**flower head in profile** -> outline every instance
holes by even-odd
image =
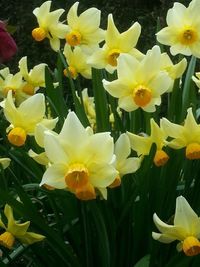
[[[144,58],[140,62],[133,57],[127,54],[122,54],[119,56],[117,70],[118,79],[111,82],[103,80],[103,84],[106,90],[114,97],[119,99],[118,103],[119,107],[129,112],[140,108],[147,112],[154,112],[156,109],[156,105],[161,105],[161,95],[169,89],[171,81],[171,79],[166,71],[160,70],[160,55],[161,55],[159,47],[155,46],[152,50],[148,51]]]
[[[193,55],[199,58],[200,56],[200,34],[199,36],[200,20],[199,14],[200,6],[200,0],[194,0],[190,2],[189,7],[185,7],[183,4],[175,2],[173,8],[168,10],[167,17],[167,27],[160,30],[157,34],[157,40],[161,43],[165,45],[170,45],[170,51],[172,55],[181,54],[188,56]]]
[[[0,63],[5,62],[9,60],[16,54],[17,50],[17,46],[14,40],[11,36],[7,31],[6,28],[6,24],[2,21],[0,19]]]
[[[60,16],[64,13],[64,9],[59,9],[52,11],[50,11],[50,9],[52,1],[45,1],[41,6],[36,8],[33,10],[33,14],[36,16],[39,27],[33,29],[32,34],[33,38],[37,41],[41,41],[47,38],[49,39],[51,47],[54,51],[58,51],[60,48],[60,39],[64,39],[67,32],[67,26],[63,24],[63,23],[59,21]]]
[[[114,151],[114,153],[116,157],[115,163],[115,167],[118,172],[118,174],[114,181],[109,187],[113,188],[119,186],[121,183],[121,179],[124,175],[136,172],[139,168],[141,164],[141,158],[137,157],[129,157],[131,150],[130,142],[128,136],[124,133],[120,135],[115,144]]]
[[[183,196],[179,196],[176,200],[176,207],[174,219],[174,225],[169,225],[159,219],[156,213],[153,215],[153,219],[156,226],[161,233],[152,232],[152,235],[154,239],[167,244],[172,242],[176,240],[180,241],[177,246],[177,250],[179,251],[183,250],[187,256],[192,256],[200,254],[200,244],[199,240],[200,236],[200,219],[190,206],[187,201]]]
[[[163,148],[165,145],[165,141],[167,137],[167,135],[163,128],[158,126],[158,124],[154,121],[153,117],[150,121],[151,127],[151,132],[150,136],[146,135],[142,136],[143,135],[138,135],[128,132],[127,133],[128,136],[130,140],[131,148],[135,151],[137,152],[138,156],[140,156],[149,155],[151,148],[152,144],[155,143],[156,145],[156,152],[154,158],[154,164],[159,167],[159,166],[163,166],[168,161],[169,157],[165,151],[164,152]]]
[[[55,135],[48,131],[45,132],[44,143],[45,152],[50,161],[51,165],[47,169],[44,174],[40,185],[47,185],[59,189],[67,189],[76,195],[76,197],[82,200],[86,200],[95,199],[97,191],[99,191],[105,199],[107,193],[106,189],[114,180],[117,175],[117,172],[113,165],[115,157],[113,153],[114,149],[113,139],[108,132],[104,133],[99,133],[93,134],[92,129],[90,128],[84,128],[77,117],[74,112],[70,112],[65,121],[62,129],[59,135]],[[104,149],[102,149],[102,144],[104,144]]]
[[[35,132],[36,125],[39,123],[46,124],[51,124],[55,125],[57,119],[45,119],[45,99],[43,94],[36,94],[28,98],[28,99],[21,103],[19,107],[16,107],[14,103],[11,90],[9,92],[4,104],[4,114],[10,125],[6,131],[9,131],[8,135],[8,139],[10,143],[16,146],[23,146],[26,141],[27,135],[33,136]]]
[[[161,124],[164,130],[168,136],[173,138],[174,139],[168,142],[166,144],[174,149],[180,149],[185,147],[186,149],[185,150],[186,158],[191,159],[200,159],[200,126],[196,121],[193,115],[192,108],[189,108],[187,112],[187,116],[185,120],[183,125],[179,125],[174,123],[172,123],[165,118],[161,119]]]
[[[78,46],[80,46],[85,52],[90,53],[95,49],[98,48],[99,43],[104,39],[104,32],[103,30],[99,28],[100,24],[100,20],[101,12],[96,8],[89,8],[79,15],[77,13],[79,2],[75,2],[68,12],[67,17],[68,30],[67,31],[66,38],[67,44],[73,47]]]
[[[22,90],[23,92],[29,95],[33,95],[38,88],[39,90],[39,87],[45,87],[45,68],[46,64],[42,63],[33,67],[34,68],[29,71],[28,70],[27,61],[27,57],[23,57],[19,62],[19,66],[20,72],[25,81],[24,86],[23,84]]]
[[[90,64],[94,67],[99,69],[103,69],[104,68],[111,73],[116,69],[117,65],[117,60],[118,56],[122,53],[125,53],[130,54],[134,56],[138,59],[142,59],[144,55],[138,50],[135,47],[136,45],[141,32],[141,27],[139,23],[135,22],[128,30],[123,32],[124,33],[119,33],[118,29],[117,29],[113,20],[112,14],[109,14],[108,19],[108,23],[107,30],[105,34],[105,43],[102,48],[97,49],[89,59],[88,62]]]
[[[68,71],[65,69],[64,72],[65,76],[66,76],[70,75],[68,73],[69,71],[70,74],[73,79],[76,79],[79,74],[86,78],[86,79],[90,79],[91,77],[91,65],[90,67],[87,63],[87,59],[88,55],[85,54],[80,47],[76,47],[72,50],[70,46],[66,44],[64,48],[64,53],[68,66]]]
[[[36,242],[42,241],[45,237],[44,235],[33,233],[35,232],[29,232],[27,231],[30,225],[30,221],[24,222],[25,223],[20,223],[14,219],[12,207],[7,204],[6,204],[4,209],[4,213],[7,219],[7,226],[0,218],[0,227],[4,229],[5,230],[0,236],[0,245],[1,245],[9,249],[12,249],[14,245],[15,239],[19,240],[21,243],[26,244],[32,244]]]

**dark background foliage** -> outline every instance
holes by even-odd
[[[107,22],[107,16],[109,13],[113,13],[114,19],[117,26],[120,31],[126,30],[133,22],[138,21],[142,27],[142,33],[139,40],[138,47],[141,51],[145,52],[155,44],[156,40],[155,35],[157,27],[157,18],[159,17],[161,22],[161,26],[165,26],[165,18],[168,9],[173,6],[174,1],[170,0],[82,0],[80,3],[80,11],[81,11],[94,6],[102,11],[102,26],[105,30]],[[0,20],[8,20],[9,25],[14,26],[13,36],[16,41],[18,48],[18,53],[7,65],[14,71],[16,71],[19,59],[23,56],[27,55],[32,66],[39,63],[44,62],[50,65],[50,67],[54,66],[56,56],[54,52],[50,49],[48,39],[40,43],[36,42],[32,39],[31,32],[34,27],[37,27],[37,22],[35,17],[32,13],[33,9],[40,6],[45,0],[35,0],[31,1],[19,0],[0,0]],[[52,10],[59,8],[63,8],[67,11],[76,0],[52,0]],[[187,5],[191,1],[187,0],[181,0],[180,2]],[[65,15],[61,18],[65,21]]]

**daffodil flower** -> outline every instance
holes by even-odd
[[[6,169],[10,164],[10,160],[11,162],[10,158],[0,158],[0,163],[3,169]]]
[[[6,231],[0,235],[0,245],[1,245],[9,249],[12,249],[16,238],[18,240],[22,243],[25,244],[32,244],[36,242],[42,241],[45,237],[44,235],[33,233],[35,232],[27,232],[28,229],[30,225],[30,221],[24,222],[25,223],[20,223],[14,219],[13,215],[13,211],[11,207],[7,204],[6,204],[4,209],[4,213],[8,221],[6,226],[4,223],[1,218],[0,221],[0,227],[4,229]]]
[[[150,136],[146,135],[142,136],[127,132],[127,134],[130,140],[131,148],[135,151],[137,152],[138,156],[140,156],[149,155],[152,144],[155,143],[157,149],[154,158],[154,164],[159,167],[159,166],[163,166],[168,161],[169,157],[165,151],[164,152],[163,148],[165,145],[165,140],[167,139],[167,135],[163,128],[158,126],[158,124],[154,121],[153,117],[150,121],[151,127],[151,132]]]
[[[8,139],[10,143],[16,146],[20,146],[24,145],[25,141],[26,141],[27,135],[34,136],[35,128],[38,123],[45,124],[49,123],[55,125],[58,119],[51,119],[49,120],[45,118],[45,99],[43,94],[36,94],[30,97],[21,103],[19,107],[16,107],[14,103],[11,90],[9,92],[4,104],[4,114],[6,118],[10,123],[10,125],[6,131],[9,131],[8,135]]]
[[[67,17],[68,31],[67,29],[66,40],[68,44],[69,45],[73,47],[78,46],[79,46],[87,53],[91,53],[91,51],[94,51],[97,47],[98,49],[98,45],[104,38],[104,32],[103,30],[99,28],[100,24],[100,20],[101,12],[96,8],[90,8],[85,11],[78,16],[77,13],[79,2],[75,2],[68,12]]]
[[[45,132],[44,143],[45,152],[50,161],[51,165],[47,169],[44,174],[40,185],[47,185],[59,189],[67,189],[76,195],[76,197],[82,200],[88,200],[96,198],[96,189],[102,193],[104,198],[106,198],[106,189],[114,180],[117,175],[117,172],[113,165],[115,157],[113,153],[114,149],[113,139],[111,138],[110,133],[99,133],[93,134],[91,127],[85,129],[80,122],[74,112],[69,112],[62,129],[59,135],[57,136],[48,131]],[[104,149],[102,149],[102,142],[104,145]]]
[[[39,27],[33,29],[32,34],[33,38],[37,41],[41,41],[47,38],[49,39],[51,47],[54,51],[58,51],[60,48],[60,39],[64,39],[67,32],[67,25],[65,25],[61,22],[59,21],[59,17],[64,13],[64,9],[59,9],[50,12],[50,9],[52,1],[46,1],[39,7],[38,7],[33,10],[33,14],[36,16]]]
[[[64,72],[65,76],[68,76],[68,73],[69,72],[72,78],[75,79],[77,78],[78,74],[80,74],[87,79],[90,79],[91,77],[91,65],[90,67],[87,63],[87,59],[88,55],[85,54],[80,47],[76,47],[72,50],[71,48],[67,43],[64,48],[64,53],[68,66],[68,71],[65,69]]]
[[[200,23],[199,13],[200,7],[200,1],[196,0],[192,0],[187,8],[183,4],[175,2],[173,8],[168,10],[166,21],[168,26],[160,30],[157,34],[157,40],[161,43],[165,45],[170,45],[170,51],[172,55],[181,54],[188,56],[193,55],[199,58],[200,56],[200,37],[199,33]]]
[[[116,157],[115,166],[115,167],[118,172],[118,174],[114,181],[109,187],[113,188],[119,186],[121,183],[121,179],[124,175],[136,172],[140,167],[141,163],[141,158],[137,157],[129,157],[129,156],[131,152],[130,142],[128,136],[124,133],[125,134],[121,134],[119,138],[117,140],[114,147],[114,153]]]
[[[27,94],[29,95],[33,95],[37,90],[40,87],[45,87],[45,68],[46,64],[42,63],[33,67],[34,68],[29,71],[28,72],[27,61],[27,57],[23,57],[19,62],[19,66],[20,72],[25,81],[25,83],[22,88],[22,91]]]
[[[141,61],[136,60],[135,58],[127,54],[122,54],[119,56],[117,69],[118,79],[111,82],[103,80],[103,84],[106,90],[114,97],[119,98],[118,105],[119,103],[119,107],[129,112],[141,108],[147,112],[154,112],[156,109],[155,105],[161,105],[161,95],[169,89],[171,83],[171,79],[166,71],[161,71],[159,62],[160,56],[160,50],[158,46],[156,46],[150,51],[149,51]]]
[[[136,45],[141,32],[141,28],[140,23],[136,22],[126,31],[120,34],[114,23],[112,14],[109,14],[108,19],[108,23],[107,30],[105,34],[105,43],[102,48],[97,49],[88,60],[88,63],[92,65],[94,67],[98,69],[102,69],[105,68],[108,72],[113,73],[117,66],[117,59],[121,53],[126,53],[134,56],[138,59],[141,60],[144,56],[140,51],[135,48]]]
[[[179,196],[176,200],[176,207],[174,219],[174,225],[169,225],[159,219],[156,213],[153,215],[153,219],[156,226],[161,233],[152,232],[152,235],[154,239],[167,244],[172,242],[176,240],[180,241],[177,246],[177,248],[180,252],[182,249],[187,256],[192,256],[200,254],[200,244],[199,240],[200,236],[200,219],[190,206],[187,201],[183,196]]]
[[[167,134],[168,136],[173,138],[173,140],[168,142],[166,144],[174,149],[180,149],[186,147],[185,153],[187,158],[190,159],[199,159],[200,157],[200,125],[196,122],[194,117],[193,115],[192,108],[189,108],[187,112],[187,116],[185,120],[184,125],[180,125],[172,123],[165,118],[161,119],[161,124],[164,130]]]

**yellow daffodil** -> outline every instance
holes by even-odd
[[[96,68],[101,69],[105,68],[107,71],[111,73],[116,69],[117,65],[117,60],[118,56],[122,53],[125,53],[130,54],[134,56],[138,59],[142,59],[144,55],[135,48],[136,45],[141,32],[141,28],[140,23],[136,22],[126,31],[120,34],[114,23],[113,19],[112,14],[109,14],[108,19],[108,23],[107,30],[105,36],[105,43],[103,47],[94,52],[92,56],[89,58],[88,63],[92,65],[92,66]]]
[[[150,121],[151,127],[151,134],[150,136],[146,135],[138,135],[128,132],[127,133],[128,136],[130,140],[131,148],[135,151],[137,152],[138,156],[145,155],[149,155],[152,144],[155,143],[157,149],[154,158],[154,164],[159,167],[159,166],[163,166],[168,161],[169,157],[165,151],[163,149],[167,135],[163,128],[158,126],[158,124],[154,121],[153,117]]]
[[[169,225],[160,220],[156,213],[153,215],[153,219],[156,226],[161,233],[157,233],[153,232],[152,235],[154,239],[159,241],[163,243],[170,243],[176,240],[180,241],[177,246],[177,248],[180,252],[182,249],[187,256],[192,256],[200,254],[200,244],[199,240],[200,236],[200,219],[190,206],[187,201],[183,196],[179,196],[176,200],[176,207],[174,219],[174,225]]]
[[[68,70],[72,78],[75,80],[79,73],[80,74],[87,79],[90,79],[91,77],[91,65],[90,67],[87,63],[87,59],[88,55],[87,55],[82,51],[80,47],[76,47],[72,50],[70,46],[66,44],[64,48],[64,55],[65,55],[68,66]],[[64,73],[67,77],[68,75],[68,73],[66,69],[65,68]]]
[[[6,226],[2,220],[1,218],[0,221],[0,227],[4,229],[6,231],[0,235],[0,245],[1,245],[9,249],[12,249],[16,238],[18,240],[22,243],[25,244],[32,244],[36,242],[42,241],[45,237],[45,236],[31,232],[27,232],[28,229],[30,225],[30,221],[24,222],[25,223],[20,223],[14,219],[13,215],[13,211],[11,207],[7,204],[6,204],[4,209],[4,213],[8,221]]]
[[[45,132],[44,145],[45,151],[51,163],[44,174],[40,185],[47,185],[59,189],[67,189],[74,193],[76,197],[82,200],[96,199],[96,189],[102,193],[103,191],[103,197],[106,198],[106,189],[114,180],[117,175],[117,172],[113,165],[115,157],[114,156],[114,147],[113,140],[109,133],[101,133],[93,134],[91,127],[85,129],[80,122],[74,112],[70,112],[65,121],[62,129],[59,135],[57,136],[48,131]],[[104,149],[102,149],[102,144],[104,144]]]
[[[50,12],[50,9],[52,1],[46,1],[39,7],[38,7],[33,10],[33,14],[36,16],[39,27],[33,29],[32,34],[33,38],[37,41],[41,41],[47,38],[49,39],[51,47],[54,51],[58,51],[60,48],[60,39],[64,39],[67,32],[67,25],[65,25],[61,22],[59,20],[60,16],[64,13],[64,9],[58,9],[54,11]]]
[[[200,0],[192,0],[187,9],[183,4],[175,2],[173,8],[169,9],[167,16],[167,27],[160,30],[157,34],[157,40],[161,43],[165,45],[170,45],[170,51],[172,55],[181,54],[188,56],[193,55],[199,58],[200,56],[200,34],[199,36],[200,22],[199,12],[200,8]]]
[[[8,127],[7,131],[9,131],[8,135],[8,139],[11,144],[18,146],[22,146],[25,142],[28,135],[34,135],[36,125],[39,123],[44,124],[48,122],[48,119],[45,118],[45,100],[43,94],[36,94],[30,97],[19,105],[18,109],[14,104],[11,91],[10,90],[4,104],[4,112],[6,119],[10,122],[10,126]],[[50,120],[50,124],[52,122],[54,125],[54,120]]]
[[[186,151],[185,151],[187,159],[199,159],[200,157],[200,125],[196,122],[194,117],[193,115],[192,108],[188,108],[187,116],[185,120],[184,125],[180,125],[172,123],[165,118],[161,119],[161,124],[164,130],[167,134],[169,136],[175,139],[166,143],[171,147],[174,149],[180,149],[186,147]]]
[[[119,56],[117,69],[118,79],[110,82],[103,80],[104,88],[114,97],[119,98],[118,104],[120,108],[124,109],[126,111],[133,111],[140,108],[147,112],[154,112],[156,109],[155,105],[161,105],[161,95],[168,90],[171,82],[171,78],[168,75],[166,71],[161,71],[159,62],[160,56],[160,50],[158,46],[155,46],[151,51],[150,50],[141,61],[136,60],[135,58],[127,54],[122,54]]]
[[[38,65],[34,66],[34,68],[29,71],[28,72],[27,61],[27,57],[23,57],[19,62],[19,66],[20,72],[25,81],[25,83],[22,88],[22,91],[27,94],[29,95],[33,95],[37,90],[40,87],[45,87],[45,68],[46,64],[42,63]]]
[[[89,121],[92,128],[94,129],[96,124],[96,113],[95,108],[94,97],[89,96],[88,94],[88,90],[86,87],[82,92],[82,97],[83,101],[84,109]]]
[[[79,46],[85,51],[91,53],[91,50],[92,51],[97,48],[99,43],[104,39],[104,32],[103,30],[99,28],[100,24],[100,18],[101,14],[100,10],[99,10],[95,8],[90,8],[85,11],[78,16],[77,13],[79,2],[76,2],[70,9],[67,15],[67,20],[68,28],[66,38],[67,44],[73,47],[78,46]]]
[[[200,89],[200,72],[197,72],[195,73],[196,77],[194,75],[192,76],[192,80],[195,82],[196,86]],[[200,90],[198,91],[200,92]]]
[[[121,178],[125,175],[127,174],[136,172],[139,168],[141,164],[141,158],[135,157],[127,157],[130,155],[131,151],[130,142],[128,136],[124,133],[125,134],[121,134],[115,144],[114,151],[115,157],[116,155],[115,167],[118,172],[118,174],[114,181],[109,187],[113,188],[119,186],[121,183]]]

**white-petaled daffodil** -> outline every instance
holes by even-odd
[[[119,99],[118,103],[119,107],[129,112],[141,108],[147,112],[154,112],[156,109],[156,105],[161,105],[161,95],[166,92],[169,88],[171,84],[171,79],[166,71],[160,71],[160,55],[161,55],[159,47],[155,46],[152,50],[148,51],[144,58],[140,62],[133,57],[127,54],[122,54],[119,56],[117,69],[118,79],[111,82],[103,80],[103,84],[106,90],[114,97]]]
[[[33,95],[39,88],[40,87],[45,87],[45,66],[48,66],[44,63],[42,63],[33,67],[34,68],[29,71],[28,70],[27,61],[27,57],[23,57],[19,62],[19,66],[20,72],[25,81],[25,82],[21,90],[25,93],[29,95]]]
[[[67,189],[76,195],[76,197],[82,200],[96,199],[96,189],[103,193],[103,197],[106,198],[106,189],[114,180],[117,175],[117,172],[114,166],[114,146],[112,138],[108,132],[93,134],[92,129],[89,127],[85,129],[80,122],[74,112],[69,112],[62,129],[59,135],[57,136],[48,131],[45,132],[44,143],[45,152],[50,161],[51,165],[47,169],[44,174],[40,185],[45,185],[60,189]],[[102,149],[102,142],[104,145],[104,149]]]
[[[176,207],[174,219],[174,225],[169,225],[159,219],[156,213],[153,215],[153,219],[156,226],[161,233],[152,232],[152,235],[154,239],[167,244],[172,242],[176,240],[180,241],[177,246],[177,250],[179,251],[183,250],[187,256],[194,256],[200,253],[200,244],[199,240],[200,236],[200,219],[194,211],[190,206],[187,201],[183,196],[179,196],[176,200]]]
[[[159,167],[159,166],[163,166],[168,161],[169,157],[165,151],[164,152],[163,148],[165,145],[165,140],[167,139],[167,135],[163,128],[158,126],[158,125],[154,120],[152,117],[150,121],[151,127],[151,132],[150,136],[146,135],[138,135],[128,132],[127,133],[128,136],[130,140],[131,148],[135,151],[136,151],[138,156],[150,155],[149,154],[153,143],[157,144],[156,145],[156,152],[154,158],[154,164]]]
[[[35,132],[35,128],[38,123],[44,124],[48,126],[54,128],[57,121],[57,119],[45,119],[45,99],[43,94],[36,94],[30,97],[21,103],[19,107],[16,107],[14,103],[11,90],[9,91],[3,107],[6,119],[10,122],[10,126],[8,127],[7,131],[9,131],[8,135],[8,139],[10,143],[16,146],[20,146],[24,145],[25,141],[26,141],[27,135],[33,136]]]
[[[164,130],[168,136],[173,138],[173,140],[168,142],[166,144],[174,149],[180,149],[186,147],[186,152],[185,150],[186,158],[191,159],[200,159],[200,126],[196,121],[193,115],[192,108],[189,108],[187,112],[187,116],[184,122],[184,125],[179,125],[171,122],[165,118],[161,118],[161,124]]]
[[[192,0],[187,8],[183,4],[175,2],[173,8],[168,10],[167,16],[166,21],[167,19],[167,27],[160,30],[157,34],[157,40],[161,43],[165,45],[170,45],[170,51],[172,55],[181,54],[188,56],[194,55],[196,57],[200,58],[200,37],[199,33],[200,25],[200,19],[199,15],[200,5],[200,0]]]
[[[199,89],[199,93],[200,91],[200,72],[196,72],[194,77],[194,75],[193,74],[192,79],[194,81],[196,85]]]
[[[99,28],[100,24],[100,21],[101,11],[96,8],[90,8],[86,10],[78,16],[77,11],[79,3],[80,2],[75,2],[68,12],[67,16],[67,20],[68,28],[66,36],[66,40],[68,44],[69,45],[73,47],[78,46],[80,46],[86,53],[90,53],[97,48],[98,48],[100,42],[103,41],[104,37],[104,32],[103,30]]]
[[[33,10],[33,14],[36,16],[39,27],[33,29],[32,34],[33,38],[37,41],[41,41],[47,38],[49,39],[51,47],[54,51],[58,51],[60,48],[60,39],[64,39],[67,32],[67,25],[65,25],[61,22],[59,20],[60,16],[64,13],[65,9],[58,9],[50,12],[50,9],[52,1],[45,1],[41,6],[36,8]]]
[[[19,240],[21,243],[26,244],[32,244],[36,242],[42,241],[45,237],[43,235],[32,232],[27,232],[28,229],[30,225],[30,221],[24,222],[25,223],[20,223],[14,219],[13,215],[13,211],[11,207],[7,204],[6,204],[4,209],[4,213],[7,219],[7,225],[5,225],[1,218],[0,221],[0,227],[4,229],[5,231],[0,236],[0,245],[1,245],[9,249],[12,249],[14,245],[15,239]]]
[[[136,22],[126,31],[120,34],[114,23],[112,14],[109,14],[108,21],[107,30],[105,34],[105,43],[102,48],[97,49],[91,56],[88,60],[88,63],[92,65],[92,67],[99,69],[105,68],[108,72],[113,73],[117,66],[117,59],[121,53],[126,53],[132,55],[141,61],[144,55],[140,51],[135,48],[136,45],[141,32],[141,28],[140,23]]]

